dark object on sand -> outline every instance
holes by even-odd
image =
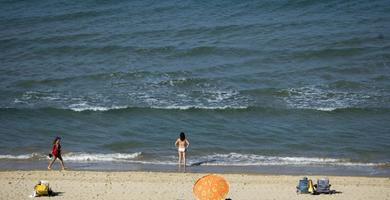
[[[193,162],[190,166],[192,167],[193,166],[199,166],[203,164],[208,163],[214,162],[217,160],[214,159],[212,160],[206,160],[194,163]]]
[[[329,184],[329,179],[325,178],[322,178],[317,180],[317,184],[314,185],[315,189],[316,189],[314,194],[318,195],[319,194],[334,194],[337,192],[334,190],[330,190],[331,184]]]

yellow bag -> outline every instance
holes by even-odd
[[[36,185],[34,189],[35,189],[36,195],[41,196],[48,196],[49,194],[49,186],[43,184],[40,184]]]
[[[314,188],[312,180],[310,179],[309,181],[308,192],[312,194],[314,194],[315,191]]]

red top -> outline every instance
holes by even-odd
[[[57,145],[56,143],[54,146],[53,144],[52,154],[53,156],[58,157],[59,156],[61,152],[61,148],[60,144]]]

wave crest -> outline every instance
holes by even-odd
[[[231,152],[233,153],[221,154],[215,154],[204,156],[197,156],[195,155],[191,156],[189,164],[195,166],[203,165],[206,166],[309,166],[307,165],[316,166],[331,166],[362,167],[388,167],[390,163],[359,162],[352,161],[349,159],[331,158],[309,157],[299,157],[277,156],[270,156],[251,154],[242,154]],[[71,152],[63,155],[64,160],[75,162],[123,162],[139,164],[148,164],[171,165],[177,164],[177,160],[176,156],[162,156],[146,159],[142,157],[142,152],[130,153],[95,153]],[[0,160],[44,160],[48,159],[47,155],[36,153],[31,154],[13,155],[0,155]]]
[[[347,159],[326,158],[306,157],[287,157],[271,156],[267,156],[251,154],[230,153],[228,154],[216,154],[208,156],[201,157],[197,159],[195,163],[202,163],[202,165],[221,166],[277,166],[300,165],[313,165],[326,166],[330,165],[337,166],[385,166],[387,163],[373,163],[353,162]]]
[[[369,95],[365,95],[360,93],[356,93],[343,91],[333,90],[328,88],[314,87],[303,87],[299,88],[292,88],[285,90],[289,95],[283,98],[287,104],[290,108],[301,109],[312,109],[322,111],[333,111],[339,109],[354,108],[359,107],[367,101],[370,97]]]
[[[96,153],[71,152],[70,152],[62,155],[63,159],[65,160],[78,162],[87,161],[99,161],[103,162],[112,161],[128,161],[139,158],[142,154],[142,152],[130,153],[127,154],[123,153],[114,153],[110,154]],[[8,154],[4,155],[0,155],[0,160],[4,159],[5,160],[33,160],[31,159],[40,160],[44,160],[48,159],[48,155],[46,155],[39,153],[31,153],[33,154],[11,155]]]
[[[135,159],[141,156],[142,154],[141,152],[138,152],[134,153],[126,154],[122,153],[104,154],[79,153],[71,153],[63,155],[64,159],[72,161],[127,161]]]

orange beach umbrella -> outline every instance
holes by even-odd
[[[193,188],[193,192],[197,200],[220,200],[225,199],[229,191],[229,185],[227,181],[222,177],[214,174],[209,174],[197,180]]]

